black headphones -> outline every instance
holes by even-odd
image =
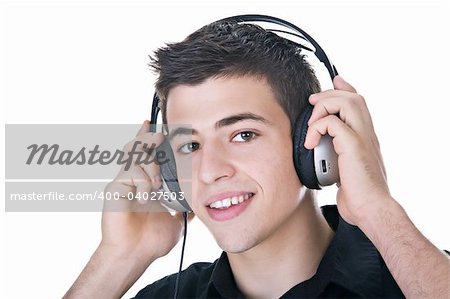
[[[321,189],[321,187],[330,185],[339,182],[338,160],[332,144],[332,138],[328,135],[322,136],[321,140],[318,146],[311,150],[305,148],[304,144],[308,127],[308,121],[312,113],[313,107],[309,104],[296,120],[293,130],[293,158],[296,171],[302,184],[311,189]],[[262,22],[274,24],[282,26],[296,33],[281,30],[269,29],[266,31],[286,33],[298,37],[312,45],[313,49],[298,44],[293,41],[287,40],[302,48],[312,52],[327,69],[332,80],[338,73],[336,69],[318,43],[309,35],[301,29],[289,22],[278,18],[264,15],[259,15],[249,14],[229,17],[219,20],[218,22],[224,21],[241,23],[248,22]],[[165,200],[164,204],[177,211],[183,212],[192,211],[184,196],[178,196],[182,193],[178,183],[175,160],[174,156],[167,138],[158,148],[165,151],[169,162],[160,165],[161,171],[163,189],[172,194],[177,194],[176,199]],[[155,130],[158,116],[160,109],[159,104],[160,100],[155,92],[153,99],[150,122],[152,130]]]

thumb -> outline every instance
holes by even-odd
[[[349,91],[347,92],[357,93],[356,89],[342,78],[342,77],[338,75],[333,80],[333,84],[335,89],[338,90]]]

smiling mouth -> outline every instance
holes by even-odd
[[[249,199],[254,196],[254,193],[249,193],[238,196],[235,196],[216,201],[210,204],[208,208],[217,209],[226,209],[230,207],[230,206],[237,205]]]

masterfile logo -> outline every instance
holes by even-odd
[[[191,180],[191,165],[189,156],[183,156],[183,163],[176,163],[174,154],[166,152],[170,149],[132,139],[142,125],[97,124],[93,125],[81,124],[54,124],[50,125],[22,124],[6,124],[5,129],[6,180],[5,185],[5,208],[6,212],[21,211],[100,211],[104,210],[117,211],[161,211],[160,205],[148,205],[136,204],[136,200],[142,201],[169,200],[176,198],[184,198],[184,194],[174,194],[168,190],[150,190],[138,193],[120,194],[116,192],[105,192],[105,186],[115,178],[119,170],[129,171],[133,164],[145,168],[148,164],[162,165],[171,161],[177,166],[178,180],[186,182]],[[162,127],[151,131],[163,132]],[[165,132],[169,133],[170,129],[165,125]]]

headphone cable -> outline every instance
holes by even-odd
[[[183,212],[184,227],[183,240],[182,247],[181,256],[178,274],[177,274],[175,286],[174,299],[177,299],[178,295],[179,288],[179,284],[182,268],[184,253],[186,240],[187,234],[187,222],[188,214],[187,212]]]

